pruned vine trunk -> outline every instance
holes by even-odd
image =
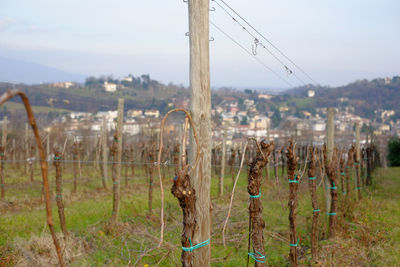
[[[319,253],[318,252],[317,239],[318,219],[320,211],[318,207],[318,202],[316,188],[316,169],[314,148],[310,145],[309,151],[308,172],[309,182],[309,186],[311,198],[312,205],[313,211],[312,209],[313,215],[312,222],[311,243],[311,247],[312,257],[315,261]]]
[[[192,247],[191,240],[193,240],[194,231],[196,226],[195,209],[196,211],[196,201],[195,190],[191,184],[189,175],[181,173],[174,177],[173,185],[171,189],[171,193],[179,200],[179,204],[182,210],[183,214],[183,229],[181,237],[182,248],[189,248]],[[185,249],[182,249],[181,258],[182,266],[187,267],[193,267],[193,252]]]
[[[251,238],[253,246],[253,254],[255,261],[255,266],[265,266],[265,255],[264,240],[263,231],[265,227],[265,223],[262,217],[262,203],[260,198],[261,194],[260,190],[262,178],[262,172],[264,168],[268,162],[268,156],[272,151],[274,147],[273,141],[270,145],[263,140],[259,144],[261,151],[258,151],[255,159],[249,166],[248,185],[247,190],[250,196],[249,205],[250,226],[251,232]]]
[[[63,195],[62,196],[63,191],[62,186],[63,188],[62,177],[62,171],[61,164],[62,154],[60,151],[56,151],[54,156],[53,163],[55,167],[56,175],[56,200],[60,222],[60,225],[65,239],[68,235],[68,231],[67,230],[65,216],[64,212]]]
[[[289,186],[289,200],[288,204],[289,210],[290,234],[290,252],[289,256],[290,266],[294,267],[298,266],[297,250],[298,240],[296,234],[296,210],[298,202],[297,197],[299,182],[298,178],[295,174],[296,167],[298,162],[298,159],[295,153],[295,146],[292,140],[289,141],[289,146],[286,153],[287,161],[288,174]]]

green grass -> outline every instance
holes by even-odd
[[[173,266],[180,265],[180,242],[182,214],[177,201],[170,192],[173,168],[167,170],[165,185],[165,211],[166,215],[165,244],[158,250],[160,200],[158,182],[154,186],[153,214],[149,214],[148,205],[148,183],[143,169],[136,168],[136,176],[130,179],[127,187],[121,182],[121,201],[119,223],[114,231],[106,232],[107,221],[111,214],[112,198],[111,191],[102,191],[100,174],[91,167],[83,166],[83,177],[78,183],[78,190],[76,194],[71,193],[73,176],[70,166],[66,166],[63,174],[65,210],[68,228],[75,238],[87,244],[73,260],[68,264],[72,266],[127,265],[150,265]],[[363,201],[357,202],[353,199],[353,214],[351,218],[344,219],[339,215],[340,232],[337,238],[332,240],[325,240],[327,226],[323,198],[323,188],[319,188],[318,194],[321,211],[319,228],[320,238],[320,257],[318,261],[324,266],[393,266],[399,265],[400,258],[395,248],[400,246],[400,195],[400,168],[378,169],[375,173],[373,186],[363,191]],[[23,168],[15,168],[8,166],[5,173],[6,183],[13,185],[6,188],[6,198],[0,202],[0,259],[12,266],[22,257],[20,241],[32,242],[31,237],[41,238],[48,235],[45,219],[44,205],[41,201],[40,171],[36,169],[35,183],[31,184],[28,177],[22,174]],[[224,197],[218,198],[217,193],[218,176],[214,171],[211,186],[212,210],[212,234],[211,245],[212,266],[245,266],[247,259],[248,217],[247,173],[244,169],[240,177],[235,195],[233,207],[226,234],[227,247],[223,247],[221,230],[227,211],[232,183],[231,174],[226,175],[225,180]],[[268,266],[286,266],[288,262],[289,245],[285,240],[289,235],[287,202],[288,196],[288,187],[286,179],[281,177],[279,186],[276,186],[272,178],[264,182],[262,189],[263,217],[266,223],[264,235]],[[312,212],[307,184],[305,179],[300,186],[297,219],[297,229],[300,239],[300,265],[311,265],[309,238]],[[53,215],[57,233],[60,233],[57,209],[53,200]],[[54,171],[52,166],[49,175],[54,201]],[[156,174],[153,180],[158,181]]]
[[[42,113],[57,112],[61,113],[66,112],[71,112],[70,110],[58,108],[53,108],[49,106],[32,106],[33,112],[36,113]],[[14,112],[18,110],[25,110],[24,106],[22,103],[10,102],[11,101],[4,103],[2,108],[5,107],[6,107],[9,112]]]

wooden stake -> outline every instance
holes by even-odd
[[[224,129],[224,133],[222,143],[222,149],[221,168],[221,172],[219,182],[219,196],[223,196],[225,171],[226,153],[226,147],[227,131],[227,127],[225,124]]]
[[[190,178],[194,189],[196,193],[196,209],[195,216],[198,227],[195,229],[192,242],[198,244],[211,238],[211,206],[210,193],[211,171],[211,147],[212,143],[211,126],[211,100],[209,58],[209,0],[192,0],[188,2],[189,16],[190,48],[190,71],[191,103],[190,110],[193,118],[194,126],[198,130],[198,136],[200,144],[200,158],[199,163]],[[210,260],[211,256],[210,249],[210,244],[193,251],[194,258],[193,263],[194,266],[210,266]],[[194,162],[196,155],[196,147],[192,138],[191,143],[190,156],[191,162]]]
[[[356,174],[356,182],[357,186],[356,188],[358,193],[358,197],[359,201],[362,197],[361,190],[361,170],[360,166],[361,162],[361,158],[360,141],[360,124],[357,123],[356,126],[356,146],[355,161],[354,166],[355,164]]]
[[[334,109],[332,108],[328,108],[327,129],[326,151],[326,155],[327,161],[325,165],[326,170],[327,170],[332,160],[333,153],[334,147]],[[331,202],[331,197],[330,190],[325,190],[326,204],[326,210],[328,211],[330,210]],[[330,183],[330,179],[327,174],[325,177],[325,184],[327,187]]]
[[[103,167],[103,173],[102,180],[103,188],[106,189],[107,189],[108,171],[107,160],[108,162],[108,144],[107,146],[108,140],[108,136],[107,121],[106,117],[103,118],[102,137],[101,135],[102,143],[102,150],[103,164],[102,169]]]
[[[123,121],[124,103],[124,99],[120,98],[118,100],[118,111],[117,124],[116,131],[114,135],[113,148],[113,155],[114,153],[113,162],[113,173],[112,177],[113,183],[113,206],[112,215],[110,219],[110,224],[111,226],[116,223],[119,211],[120,189],[121,166],[122,152],[122,141]]]

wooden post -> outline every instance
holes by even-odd
[[[30,159],[29,163],[30,169],[30,179],[32,183],[34,180],[34,160],[33,160],[35,153],[35,147],[33,144],[30,148]]]
[[[48,161],[51,159],[49,158],[50,152],[50,134],[49,132],[46,138],[46,156]]]
[[[223,195],[225,170],[226,154],[226,147],[227,131],[227,127],[225,124],[224,129],[224,133],[222,143],[222,151],[221,168],[221,172],[219,182],[219,196],[221,196]]]
[[[277,151],[276,147],[274,147],[273,154],[274,171],[274,176],[277,187],[278,185],[278,158]]]
[[[108,168],[107,163],[108,165],[108,144],[107,146],[108,141],[108,137],[107,120],[105,116],[103,119],[102,135],[101,136],[102,148],[103,166],[102,165],[103,171],[102,182],[104,190],[105,189],[107,189],[108,172]]]
[[[326,170],[326,178],[327,176],[326,184],[330,190],[326,189],[326,195],[327,213],[329,217],[329,237],[334,237],[336,233],[337,201],[337,179],[338,153],[337,149],[334,149],[334,109],[329,107],[328,111],[327,134],[327,142],[326,151],[327,161]]]
[[[327,160],[326,164],[325,169],[328,169],[328,167],[331,163],[333,154],[334,144],[334,109],[332,108],[328,108],[327,129],[326,150],[326,154]],[[330,209],[331,203],[331,196],[329,188],[330,180],[330,179],[327,174],[325,177],[325,183],[326,187],[329,187],[325,189],[326,203],[326,209],[327,213]]]
[[[28,123],[25,123],[25,134],[24,138],[25,156],[24,162],[25,162],[24,166],[25,174],[26,176],[28,173],[28,163],[27,159],[29,158],[29,136],[28,127]]]
[[[197,226],[191,239],[194,246],[211,238],[211,208],[210,193],[211,171],[211,147],[212,143],[211,132],[211,100],[209,58],[209,0],[192,0],[188,2],[189,16],[190,48],[190,75],[191,97],[191,104],[190,109],[194,124],[197,130],[200,147],[200,159],[198,164],[191,176],[191,181],[196,194],[196,211],[195,211]],[[210,266],[210,244],[192,251],[194,257],[193,262],[193,266]],[[190,156],[191,162],[194,162],[196,155],[196,146],[192,135],[190,150]]]
[[[4,169],[3,171],[4,165],[4,161],[3,163],[4,155],[4,147],[2,146],[0,146],[0,193],[0,198],[3,199],[4,199],[5,195],[5,188],[4,173]]]
[[[183,169],[185,167],[187,163],[186,146],[187,140],[187,135],[189,124],[188,119],[186,116],[183,131],[182,141],[181,152],[181,165]]]
[[[122,137],[123,125],[124,103],[124,99],[120,98],[118,100],[118,112],[116,132],[114,135],[114,141],[113,147],[116,148],[116,156],[114,153],[113,161],[116,161],[115,170],[112,177],[113,181],[113,207],[112,216],[110,220],[110,225],[112,225],[116,222],[118,215],[119,211],[120,189],[121,168],[122,150]]]
[[[178,172],[177,171],[183,166],[182,161],[183,150],[185,146],[182,141],[182,144],[180,145],[178,144],[179,147],[174,147],[176,148],[174,149],[179,148],[178,157],[173,159],[177,159],[173,161],[175,162],[174,163],[179,165],[175,166],[175,176]],[[178,135],[178,143],[181,139],[183,142],[183,130],[182,125],[179,125],[178,130],[179,130]],[[176,149],[175,152],[174,157],[176,157],[176,151],[177,153]],[[177,162],[175,161],[177,160]]]
[[[2,126],[2,142],[1,144],[4,149],[4,153],[6,153],[7,136],[8,132],[7,134],[7,116],[4,116]]]
[[[152,151],[149,151],[148,154],[148,158],[149,164],[147,165],[148,167],[149,188],[148,195],[148,205],[150,215],[152,212],[152,208],[153,192],[153,187],[154,177],[153,173],[154,169],[154,165],[150,164],[150,163],[154,162],[154,156]]]
[[[73,144],[72,155],[74,156],[72,157],[73,163],[73,188],[72,192],[75,193],[77,192],[77,182],[78,178],[77,169],[77,162],[78,148],[78,144],[76,140],[75,140]]]
[[[362,197],[361,192],[361,171],[360,167],[361,159],[360,140],[360,124],[357,123],[356,126],[356,152],[355,163],[354,163],[356,171],[356,182],[357,186],[356,188],[358,193],[358,197],[359,201]]]
[[[5,188],[4,179],[4,161],[6,154],[7,134],[7,116],[4,116],[2,126],[2,138],[0,152],[0,178],[1,196],[2,200],[5,196],[5,191],[4,186]]]
[[[12,151],[13,149],[12,158],[13,164],[15,167],[16,161],[16,152],[17,154],[16,148],[15,137],[12,141]]]

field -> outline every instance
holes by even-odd
[[[180,266],[180,238],[182,226],[182,214],[177,201],[170,192],[174,168],[165,167],[166,201],[166,231],[165,242],[161,248],[157,248],[159,233],[159,213],[160,203],[158,182],[155,186],[152,215],[148,209],[148,181],[142,166],[137,166],[133,178],[129,169],[126,177],[124,168],[121,184],[121,205],[119,222],[115,229],[110,231],[106,230],[107,221],[111,214],[112,202],[112,192],[101,188],[101,175],[91,166],[82,165],[82,177],[79,181],[77,194],[72,194],[72,167],[67,165],[63,170],[64,188],[63,197],[66,207],[65,211],[68,229],[72,235],[66,242],[62,241],[65,259],[70,266],[157,266]],[[400,246],[400,194],[400,168],[388,168],[374,171],[374,182],[370,189],[363,188],[364,198],[358,203],[354,198],[351,206],[352,216],[343,218],[340,206],[338,216],[340,230],[337,238],[326,240],[327,224],[325,205],[323,201],[323,187],[318,188],[319,203],[321,208],[319,228],[319,258],[317,262],[311,262],[309,234],[310,235],[312,211],[307,181],[303,179],[300,185],[297,219],[297,230],[299,234],[299,262],[301,266],[399,266],[400,257],[395,248]],[[35,182],[29,182],[29,178],[23,174],[23,166],[6,165],[5,175],[6,187],[6,198],[0,201],[0,266],[20,266],[51,265],[57,263],[52,243],[45,220],[44,204],[42,200],[39,167],[35,171]],[[211,194],[213,209],[213,224],[211,244],[212,266],[245,266],[247,261],[248,225],[248,216],[247,171],[243,169],[235,195],[233,208],[226,235],[226,247],[223,246],[221,231],[227,212],[232,184],[231,174],[227,173],[225,179],[225,194],[219,199],[217,189],[218,174],[213,170]],[[288,196],[288,180],[280,175],[278,184],[274,181],[271,168],[271,178],[263,181],[262,190],[263,217],[267,225],[264,232],[268,266],[288,266],[289,242],[289,227],[287,202]],[[62,240],[55,202],[53,201],[53,212],[57,233]],[[54,201],[54,166],[50,166],[50,182]],[[124,184],[128,177],[128,187]]]

